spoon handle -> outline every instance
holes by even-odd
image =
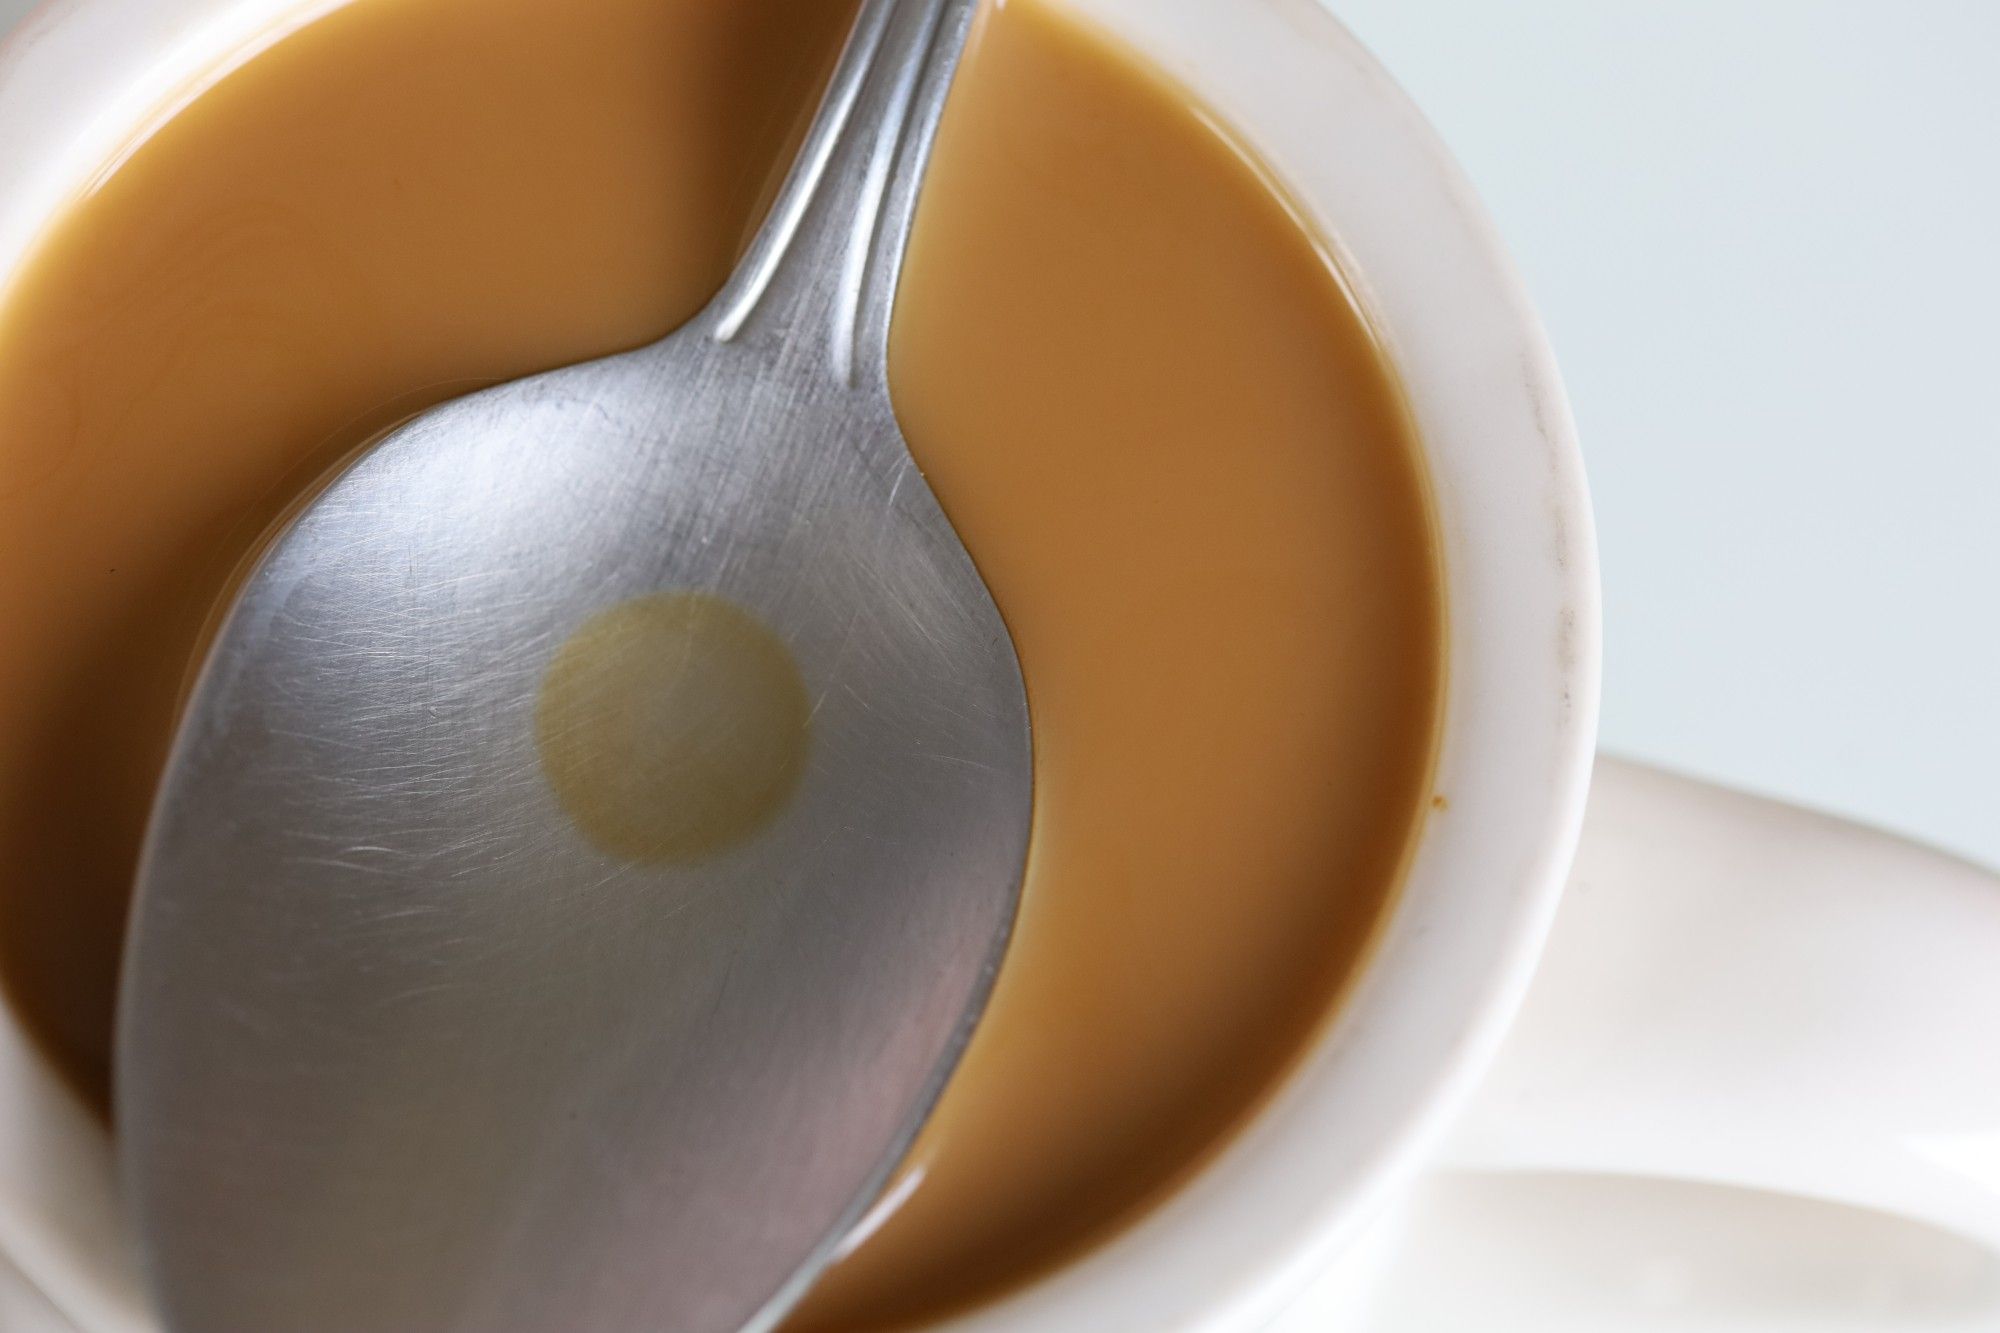
[[[786,358],[815,360],[829,377],[854,388],[882,388],[886,383],[887,332],[895,293],[921,181],[956,68],[966,45],[978,0],[866,0],[792,169],[739,267],[704,316],[716,342],[768,346]]]

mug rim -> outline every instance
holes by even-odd
[[[1420,1163],[1488,1065],[1529,983],[1575,848],[1597,729],[1601,616],[1593,522],[1575,431],[1552,353],[1517,274],[1472,188],[1416,106],[1319,0],[1059,0],[1184,85],[1291,198],[1374,324],[1405,390],[1427,467],[1444,574],[1447,672],[1434,784],[1449,807],[1428,817],[1371,957],[1278,1090],[1185,1180],[1128,1226],[1013,1294],[933,1327],[953,1333],[1095,1333],[1106,1326],[1249,1331],[1268,1321]],[[0,121],[21,128],[0,150],[0,286],[74,192],[193,89],[346,0],[48,0],[0,49]],[[49,1285],[119,1328],[135,1327],[126,1256],[61,1255],[37,1245]],[[5,1124],[20,1096],[0,1085],[0,1153],[18,1137]],[[21,1056],[18,1078],[54,1080],[37,1055]],[[51,1089],[33,1087],[26,1099],[48,1116]]]

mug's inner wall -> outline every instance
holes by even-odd
[[[1038,750],[1036,839],[1020,930],[987,1023],[896,1192],[901,1204],[831,1279],[798,1328],[894,1328],[1005,1290],[1131,1216],[1193,1165],[1254,1107],[1316,1028],[1367,947],[1427,806],[1442,664],[1438,568],[1417,452],[1376,345],[1329,262],[1242,153],[1184,96],[1037,0],[985,15],[944,127],[898,311],[892,363],[898,407],[922,463],[1007,613],[1029,678]],[[258,531],[327,462],[390,419],[463,389],[640,343],[684,320],[719,283],[840,35],[848,5],[787,0],[356,0],[236,67],[149,136],[59,218],[0,303],[0,602],[13,648],[0,661],[0,966],[17,1009],[80,1085],[102,1098],[120,924],[136,840],[192,647],[220,586]]]

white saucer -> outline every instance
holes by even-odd
[[[2000,1257],[1949,1233],[1877,1212],[1730,1187],[1603,1176],[1435,1174],[1339,1268],[1322,1279],[1270,1333],[1608,1333],[1916,1333],[1966,1333],[2000,1331]]]

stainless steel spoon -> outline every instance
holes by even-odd
[[[771,1327],[793,1302],[907,1147],[971,1031],[1014,916],[1030,822],[1030,750],[1023,686],[1006,628],[900,437],[886,388],[887,324],[921,177],[974,0],[868,0],[793,172],[739,271],[704,314],[658,346],[483,392],[423,415],[350,465],[270,546],[220,630],[173,748],[143,858],[122,1001],[116,1099],[123,1165],[166,1324],[185,1333],[691,1333]]]

